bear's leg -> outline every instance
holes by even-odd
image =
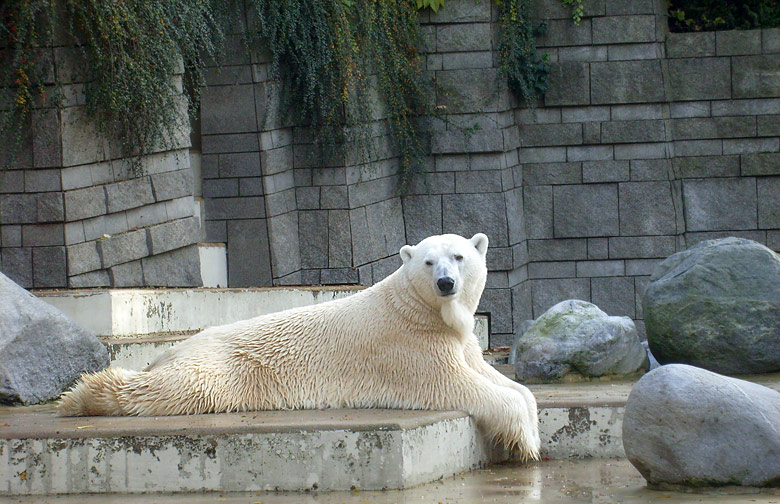
[[[457,372],[450,375],[449,389],[437,402],[434,409],[459,409],[468,412],[486,432],[491,438],[511,449],[517,449],[522,459],[538,459],[540,449],[537,414],[534,406],[532,415],[525,396],[520,392],[511,388],[497,385],[468,366],[464,366],[463,372]]]

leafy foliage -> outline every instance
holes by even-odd
[[[572,19],[575,25],[579,25],[582,19],[584,13],[584,9],[583,0],[562,0],[563,4],[570,6],[572,10]]]
[[[765,28],[780,26],[780,0],[748,0],[740,2],[734,2],[727,0],[669,0],[669,25],[671,31],[676,32],[707,31],[741,29]]]
[[[406,176],[417,167],[422,158],[424,135],[418,118],[432,109],[430,83],[422,70],[422,60],[418,52],[420,44],[418,20],[413,0],[397,0],[356,3],[350,1],[316,0],[250,0],[261,44],[271,46],[273,75],[283,78],[287,87],[285,95],[296,104],[297,120],[311,125],[321,146],[350,144],[357,147],[369,145],[372,139],[372,123],[383,116],[389,119],[395,143],[400,153],[402,172]],[[371,91],[373,83],[378,84],[379,98],[373,97]]]
[[[85,77],[85,97],[87,110],[105,136],[118,138],[125,154],[144,154],[159,145],[172,145],[175,133],[185,120],[184,107],[194,108],[202,79],[203,55],[214,55],[221,44],[226,12],[225,3],[214,0],[72,0],[60,2],[53,0],[6,0],[0,7],[0,39],[8,46],[0,58],[2,82],[11,82],[14,96],[10,117],[2,125],[4,133],[12,131],[18,136],[31,109],[35,107],[35,96],[41,98],[37,105],[45,105],[46,92],[54,90],[54,79],[45,77],[51,66],[51,61],[41,56],[43,47],[54,45],[56,36],[79,48],[82,57],[75,55],[70,63],[75,72]],[[182,63],[186,69],[185,78],[191,80],[183,87],[191,93],[181,94],[171,76],[181,72]],[[37,69],[34,79],[30,73]]]
[[[418,10],[423,10],[421,9],[429,8],[435,12],[437,12],[445,4],[444,0],[416,0],[416,6]]]
[[[496,0],[500,7],[499,21],[501,26],[501,35],[499,44],[500,68],[508,80],[509,87],[518,98],[528,103],[532,103],[534,99],[544,94],[548,86],[547,79],[550,69],[546,55],[540,59],[537,55],[535,47],[537,38],[546,32],[546,24],[534,24],[527,16],[527,6],[528,0]]]

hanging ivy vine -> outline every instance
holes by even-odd
[[[104,136],[119,140],[124,154],[144,154],[162,146],[170,146],[187,117],[181,112],[185,104],[192,113],[198,102],[198,91],[203,83],[204,58],[213,58],[223,45],[226,28],[241,10],[238,3],[210,0],[5,0],[0,6],[0,87],[6,95],[0,97],[0,135],[23,142],[32,110],[42,106],[58,106],[58,90],[62,83],[54,75],[51,46],[77,47],[73,63],[83,76],[86,110]],[[249,25],[254,31],[249,40],[271,49],[271,73],[283,82],[288,108],[294,111],[296,124],[310,125],[320,146],[362,148],[384,133],[380,125],[386,121],[400,159],[402,175],[407,179],[421,164],[427,142],[423,117],[435,112],[433,83],[423,68],[418,13],[419,8],[443,9],[444,0],[387,0],[372,2],[349,0],[246,0]],[[544,30],[527,19],[526,0],[495,0],[500,8],[500,66],[512,89],[522,100],[531,101],[546,89],[547,63],[535,55],[535,40]],[[184,94],[171,76],[179,73],[184,65]]]
[[[145,154],[160,146],[172,146],[177,132],[185,126],[186,114],[182,114],[184,107],[193,111],[198,101],[198,91],[202,83],[203,56],[215,56],[222,43],[227,11],[223,3],[215,0],[34,0],[5,0],[0,6],[0,36],[4,49],[0,55],[0,78],[7,93],[4,116],[0,125],[0,134],[13,137],[17,148],[27,132],[31,110],[43,106],[58,106],[61,95],[57,92],[63,82],[53,76],[52,46],[65,44],[77,50],[67,59],[57,60],[58,65],[69,66],[74,73],[84,76],[84,97],[87,111],[104,137],[117,139],[124,154]],[[186,70],[184,88],[187,92],[182,94],[172,76],[181,73],[183,65]]]

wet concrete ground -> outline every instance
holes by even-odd
[[[695,493],[653,490],[646,488],[644,480],[627,460],[591,459],[568,461],[553,460],[524,465],[507,463],[406,490],[379,492],[280,493],[259,492],[227,494],[218,493],[162,495],[75,495],[68,496],[0,498],[0,502],[19,504],[37,503],[46,504],[199,504],[214,503],[237,504],[400,504],[423,503],[459,504],[482,503],[507,504],[532,503],[559,504],[586,503],[703,503],[734,504],[739,503],[780,504],[780,489],[758,492],[732,488]]]

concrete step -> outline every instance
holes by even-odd
[[[290,308],[311,305],[348,296],[364,288],[360,286],[314,287],[286,287],[229,289],[206,288],[198,289],[110,289],[88,290],[34,290],[35,295],[64,312],[78,323],[98,336],[108,348],[113,365],[136,370],[144,369],[159,353],[205,328],[229,323]],[[488,317],[479,314],[476,318],[475,331],[484,350],[488,347]]]

